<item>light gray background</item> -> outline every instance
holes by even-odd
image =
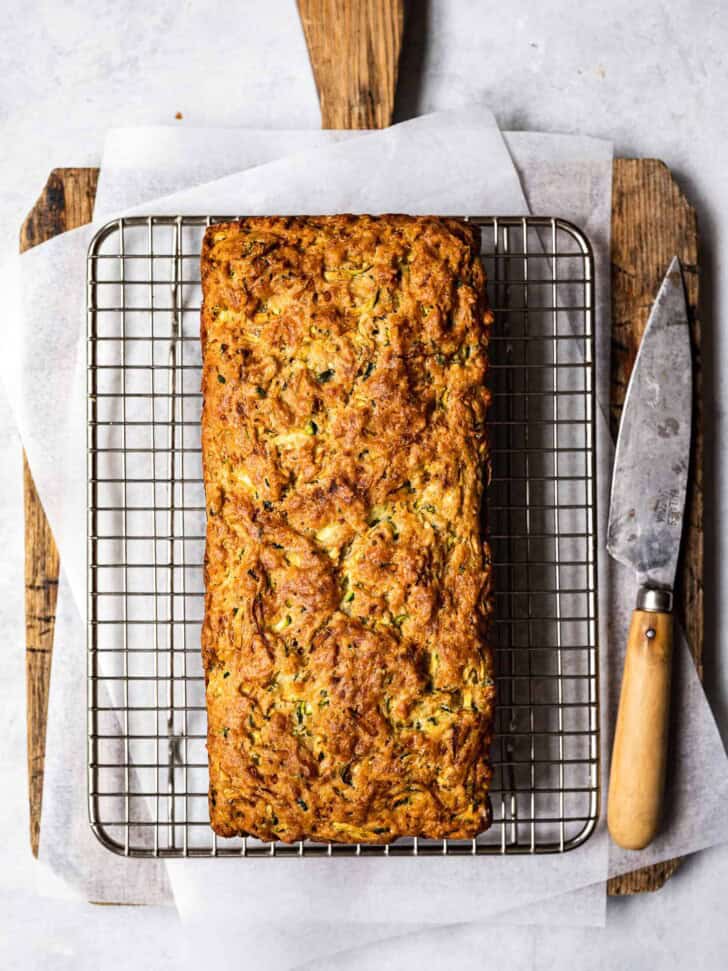
[[[594,0],[436,0],[414,3],[405,42],[397,118],[484,100],[504,127],[585,133],[614,139],[617,155],[656,156],[667,162],[700,212],[706,393],[707,583],[706,684],[724,736],[728,740],[728,669],[719,607],[726,582],[721,570],[721,515],[725,502],[723,411],[728,391],[723,380],[728,349],[718,326],[728,293],[728,262],[719,258],[728,225],[728,6],[707,0],[613,0],[608,4]],[[4,4],[0,27],[0,258],[16,249],[17,228],[53,166],[98,163],[105,131],[111,126],[145,124],[318,127],[318,105],[293,0],[232,2],[31,0]],[[47,897],[48,882],[31,863],[25,840],[25,787],[17,753],[24,748],[22,586],[19,570],[22,559],[20,448],[5,402],[0,397],[0,462],[6,471],[0,505],[1,626],[4,648],[0,653],[0,737],[7,752],[0,756],[0,966],[12,968],[180,968],[201,960],[196,944],[179,926],[173,911],[102,908]],[[724,895],[728,880],[728,847],[698,855],[657,895],[608,902],[607,929],[586,931],[452,928],[371,946],[318,965],[330,969],[474,969],[494,965],[541,969],[562,967],[566,960],[588,968],[723,968],[728,950]],[[230,951],[231,966],[245,968],[243,940]]]

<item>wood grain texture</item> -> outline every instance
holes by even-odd
[[[703,436],[701,334],[698,312],[698,234],[696,213],[663,162],[650,159],[619,159],[614,162],[612,229],[612,362],[611,413],[612,431],[616,434],[627,384],[654,299],[672,256],[677,254],[682,262],[688,299],[694,363],[693,452],[686,513],[686,526],[676,592],[676,618],[683,627],[699,673],[702,678],[703,626]],[[608,884],[609,894],[622,895],[659,889],[679,865],[679,860],[672,860],[611,879]]]
[[[33,854],[38,856],[42,802],[47,714],[59,569],[59,555],[24,453],[23,458],[25,539],[25,594],[27,729],[30,841]],[[69,229],[76,228],[91,220],[98,176],[98,169],[61,169],[52,171],[40,196],[20,231],[20,252],[25,251]]]
[[[404,0],[297,0],[319,98],[323,129],[362,129],[387,127],[392,120],[404,21]]]

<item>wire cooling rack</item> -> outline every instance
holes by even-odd
[[[494,558],[496,610],[493,631],[498,694],[491,829],[474,840],[401,839],[389,846],[262,842],[253,838],[219,839],[208,826],[204,683],[200,654],[205,513],[200,456],[199,254],[205,226],[228,217],[130,217],[109,222],[95,237],[88,255],[88,791],[91,826],[105,847],[133,857],[492,854],[563,852],[583,843],[595,827],[599,809],[597,629],[595,544],[593,262],[589,242],[577,228],[557,218],[470,218],[482,231],[482,247],[496,319],[491,347],[493,477],[488,496],[488,518]]]

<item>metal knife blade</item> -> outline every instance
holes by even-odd
[[[690,451],[692,399],[692,367],[687,304],[679,260],[674,256],[654,303],[632,372],[624,404],[616,450],[607,535],[607,547],[611,556],[635,570],[640,586],[669,590],[673,587],[682,533]]]

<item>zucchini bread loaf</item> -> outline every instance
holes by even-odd
[[[253,218],[209,227],[202,247],[203,459],[207,509],[206,596],[202,646],[206,678],[211,825],[222,837],[248,833],[262,839],[385,842],[401,836],[471,838],[489,825],[489,759],[494,697],[492,658],[488,642],[491,566],[481,524],[487,462],[485,379],[489,322],[477,229],[457,220],[400,216]]]

